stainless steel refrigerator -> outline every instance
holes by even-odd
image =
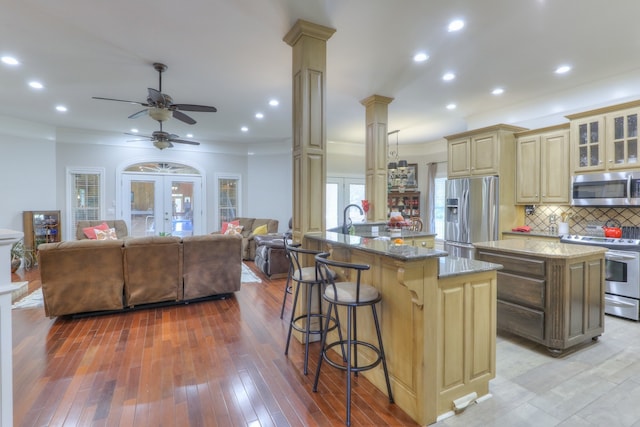
[[[498,240],[499,234],[498,214],[499,210],[499,178],[495,176],[451,179],[446,182],[445,193],[445,239],[444,248],[450,255],[467,258],[474,258],[474,248],[472,243],[476,242]]]

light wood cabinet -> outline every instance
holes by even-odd
[[[638,119],[640,115],[640,101],[625,103],[566,116],[571,121],[570,130],[573,161],[572,168],[572,173],[580,173],[601,171],[635,169],[640,168],[638,132]]]
[[[513,166],[515,153],[513,145],[514,141],[514,133],[526,130],[525,128],[502,124],[470,131],[444,137],[448,140],[448,178],[477,176],[500,175],[509,165]]]
[[[515,206],[515,166],[516,154],[515,133],[528,130],[524,128],[503,124],[446,136],[448,148],[448,178],[462,178],[474,176],[486,176],[491,175],[499,177],[499,229],[510,229],[524,223],[524,211],[523,206]]]
[[[552,127],[516,133],[516,204],[568,204],[570,200],[570,167],[569,123]]]

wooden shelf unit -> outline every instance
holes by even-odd
[[[25,249],[35,251],[39,244],[57,242],[61,242],[61,222],[60,211],[23,211],[24,242]]]
[[[405,218],[414,217],[419,217],[421,212],[420,203],[420,192],[414,191],[407,191],[403,192],[388,192],[388,215],[392,211],[399,211]]]

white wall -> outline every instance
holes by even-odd
[[[206,216],[205,232],[210,232],[219,229],[215,223],[215,190],[216,186],[215,177],[217,173],[227,173],[240,174],[243,184],[243,195],[247,192],[248,175],[247,170],[247,156],[232,154],[224,154],[191,150],[170,149],[161,151],[151,146],[147,148],[92,144],[58,143],[56,177],[57,175],[57,203],[61,210],[65,209],[66,173],[67,167],[105,167],[105,203],[107,208],[120,204],[117,195],[116,185],[118,185],[116,173],[127,165],[144,161],[171,161],[191,165],[202,171],[205,178]],[[116,211],[113,215],[105,215],[107,219],[120,216]],[[241,212],[247,212],[247,202],[241,208]],[[66,212],[62,213],[66,221]]]
[[[279,220],[279,233],[288,230],[288,222],[292,215],[292,163],[291,152],[283,154],[264,154],[248,156],[248,190],[246,199],[248,208],[243,216],[249,217],[270,218]]]
[[[10,135],[0,133],[0,156],[1,160],[0,175],[0,197],[2,201],[2,209],[0,209],[0,228],[5,228],[23,231],[22,212],[26,210],[55,210],[60,209],[56,202],[56,145],[53,141],[36,137],[30,137]]]

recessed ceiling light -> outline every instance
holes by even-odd
[[[38,89],[42,89],[44,88],[43,84],[37,81],[32,81],[28,83],[31,88]]]
[[[258,112],[258,113],[255,114],[255,117],[258,119],[262,119],[264,117],[263,113]]]
[[[19,62],[16,58],[8,56],[4,56],[0,58],[0,59],[2,62],[8,65],[18,65],[19,63]]]
[[[445,107],[449,110],[453,110],[457,108],[457,105],[453,103],[449,104]]]
[[[451,21],[448,26],[448,31],[451,32],[458,31],[462,29],[466,23],[462,20],[458,19],[455,20]]]
[[[189,138],[193,138],[195,136],[191,133],[189,133],[185,135],[187,136],[185,137]]]
[[[426,53],[422,52],[418,52],[420,53],[415,54],[413,58],[414,62],[422,62],[426,61],[429,57]]]
[[[500,95],[504,93],[504,89],[499,87],[494,89],[493,88],[492,94],[495,95]]]
[[[251,156],[255,154],[255,153],[250,151],[246,153],[248,154],[247,155]]]
[[[272,106],[277,106],[279,105],[279,101],[276,99],[272,99],[269,101],[269,105]]]
[[[132,128],[130,131],[133,133],[137,133],[140,131],[136,128]]]
[[[455,79],[455,74],[451,72],[448,72],[444,74],[442,78],[445,81],[450,81],[454,79]]]
[[[564,74],[570,71],[571,70],[571,66],[567,65],[560,65],[555,71],[556,74]]]
[[[249,128],[246,126],[242,126],[241,129],[242,132],[248,132]]]
[[[58,105],[57,107],[56,105],[56,110],[60,112],[66,112],[68,111],[67,107],[66,107],[62,105]]]

